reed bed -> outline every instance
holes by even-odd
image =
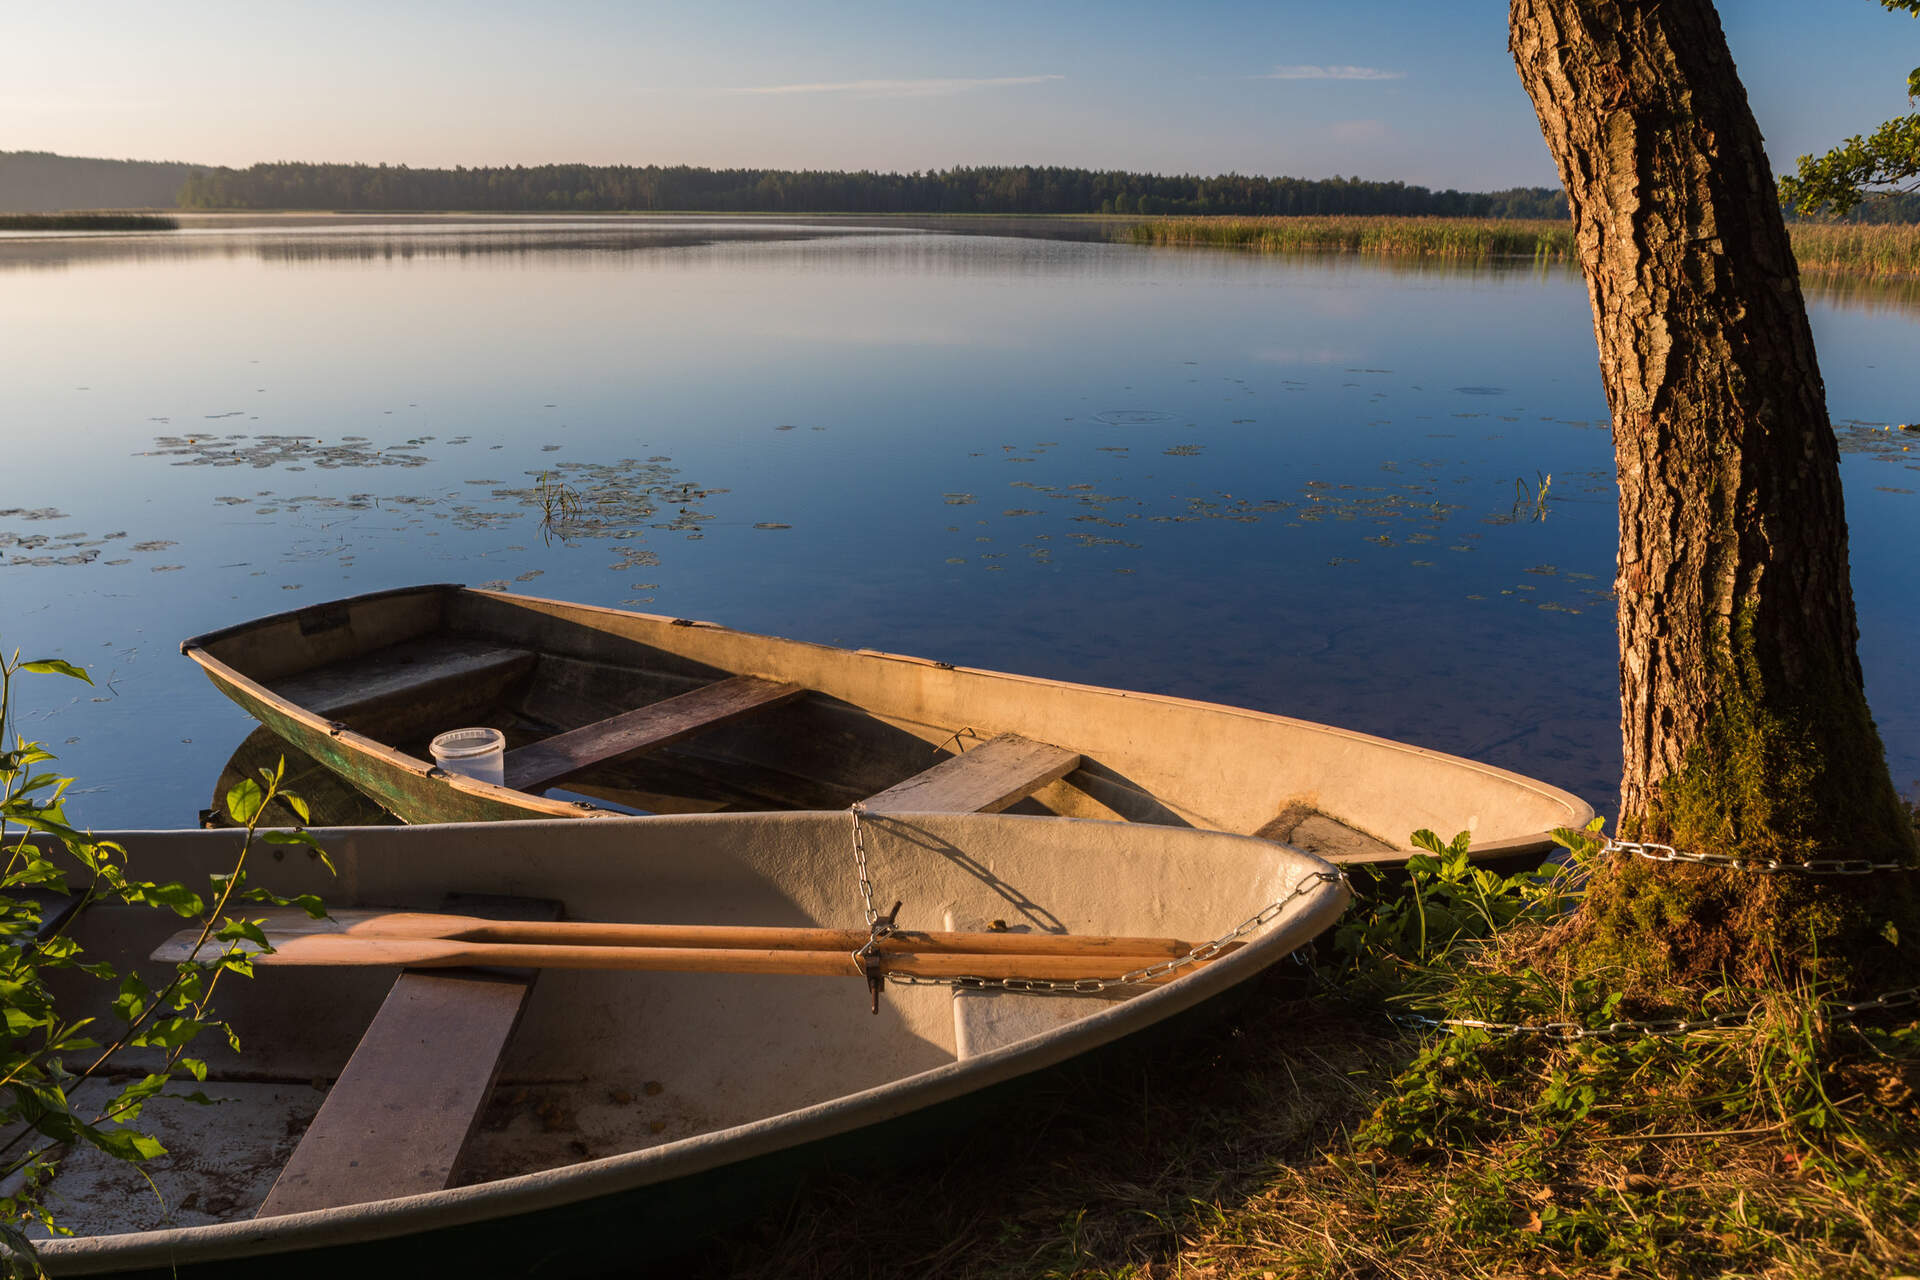
[[[176,219],[164,215],[111,213],[75,213],[41,214],[0,213],[0,231],[63,231],[67,230],[122,231],[177,230],[179,225]]]
[[[1135,223],[1127,233],[1138,244],[1234,247],[1267,252],[1334,252],[1470,260],[1506,257],[1571,260],[1575,251],[1571,225],[1555,221],[1369,216],[1328,217],[1229,217],[1173,218]]]
[[[1466,261],[1506,258],[1573,262],[1576,251],[1571,224],[1545,220],[1337,216],[1333,217],[1202,217],[1158,219],[1133,223],[1124,233],[1134,244],[1230,247],[1266,252],[1335,252]],[[1799,222],[1788,227],[1799,265],[1806,272],[1881,278],[1920,277],[1920,224],[1847,225]]]
[[[1880,277],[1920,276],[1920,224],[1827,224],[1802,222],[1789,227],[1796,257],[1803,272],[1831,272]]]

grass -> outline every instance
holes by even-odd
[[[176,219],[164,215],[111,213],[20,214],[0,213],[0,231],[51,231],[74,230],[116,231],[177,230],[179,225]]]
[[[1809,991],[1721,990],[1698,996],[1708,1010],[1753,1010],[1747,1026],[1682,1037],[1615,1037],[1570,1043],[1405,1029],[1386,1016],[1391,1008],[1602,1024],[1623,1014],[1605,974],[1555,982],[1530,968],[1531,945],[1567,900],[1567,881],[1484,876],[1438,843],[1414,882],[1380,887],[1322,950],[1319,990],[1276,972],[1226,1024],[1057,1084],[903,1174],[836,1173],[813,1181],[788,1204],[708,1247],[691,1273],[756,1277],[1310,1277],[1415,1280],[1513,1276],[1864,1277],[1920,1272],[1920,1025],[1913,1021],[1836,1022]]]
[[[1209,217],[1155,219],[1132,224],[1122,233],[1134,243],[1153,245],[1233,247],[1268,252],[1336,252],[1467,261],[1517,257],[1546,261],[1574,261],[1575,247],[1571,224],[1554,221],[1389,217]],[[1881,278],[1920,277],[1920,224],[1846,225],[1799,222],[1788,227],[1803,272]]]

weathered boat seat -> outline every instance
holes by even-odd
[[[398,698],[418,699],[440,687],[457,688],[476,698],[505,687],[533,667],[537,659],[533,652],[488,641],[438,638],[400,643],[369,655],[269,682],[276,693],[318,714],[337,718],[362,707]]]
[[[736,676],[556,735],[508,752],[504,762],[506,785],[517,790],[538,791],[605,763],[666,745],[792,699],[806,691],[801,686],[748,676]]]
[[[533,986],[533,970],[403,970],[255,1216],[263,1218],[418,1194],[450,1187],[490,1096],[506,1050]],[[542,900],[450,895],[444,907],[468,915],[534,920],[559,918],[560,903]]]
[[[1079,767],[1080,754],[1006,732],[907,779],[866,800],[863,807],[873,812],[970,812],[997,813]]]

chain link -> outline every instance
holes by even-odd
[[[1920,1005],[1920,986],[1881,993],[1862,1001],[1846,1004],[1840,1007],[1839,1015],[1842,1019],[1849,1020],[1860,1014],[1885,1010],[1906,1008]]]
[[[1665,844],[1624,840],[1608,837],[1602,849],[1605,854],[1631,854],[1646,860],[1665,863],[1682,863],[1766,874],[1785,872],[1814,875],[1856,876],[1888,871],[1914,871],[1920,868],[1897,862],[1877,862],[1869,858],[1818,858],[1800,862],[1785,862],[1775,859],[1756,859],[1730,855],[1683,852]]]

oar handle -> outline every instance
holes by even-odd
[[[837,976],[865,976],[848,951],[641,946],[492,943],[437,939],[396,939],[335,933],[290,938],[275,951],[253,957],[258,967],[323,966],[400,966],[422,968],[488,966],[567,969]],[[985,979],[1028,978],[1047,980],[1112,979],[1131,969],[1146,967],[1142,957],[1116,957],[1110,965],[1082,956],[1030,954],[941,953],[881,955],[881,970],[934,978],[976,977]]]
[[[789,950],[855,950],[865,945],[869,936],[865,930],[780,927],[482,921],[472,927],[439,936],[475,942]],[[1196,945],[1175,938],[899,930],[882,939],[877,948],[883,953],[960,953],[976,955],[1003,954],[1091,957],[1110,956],[1168,958],[1186,954]],[[378,937],[378,926],[363,931]]]
[[[314,920],[298,912],[266,912],[265,932],[277,947],[284,938],[322,934],[345,934],[358,937],[458,940],[472,942],[607,946],[644,946],[813,951],[856,950],[869,941],[865,930],[806,927],[694,925],[614,922],[497,920],[471,916],[418,912],[341,909],[328,919]],[[1196,944],[1175,938],[1078,934],[1043,934],[1004,932],[899,931],[882,940],[877,948],[884,953],[938,953],[1051,955],[1091,957],[1170,958],[1187,954]]]

